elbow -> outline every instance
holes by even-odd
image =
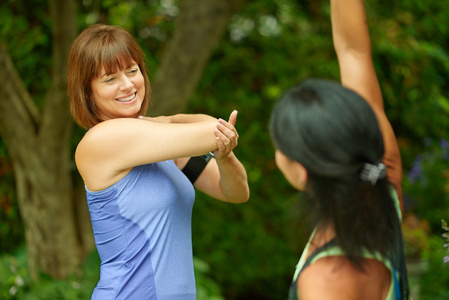
[[[235,191],[231,194],[226,195],[222,193],[222,197],[218,197],[216,198],[220,200],[228,203],[237,204],[245,203],[249,200],[250,196],[250,192],[248,187],[244,188],[246,189],[239,189],[239,191]]]
[[[250,192],[248,187],[246,190],[240,193],[239,194],[237,197],[235,197],[228,202],[231,202],[236,204],[247,203],[250,197]]]
[[[250,191],[248,187],[247,193],[245,195],[244,200],[240,203],[245,203],[249,201],[250,195]]]

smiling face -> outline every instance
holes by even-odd
[[[145,94],[145,85],[143,76],[138,65],[133,60],[131,64],[124,69],[108,75],[103,68],[99,76],[92,80],[91,85],[92,96],[98,113],[102,120],[115,119],[113,118],[137,117],[141,109]]]
[[[69,55],[68,70],[68,89],[72,114],[76,122],[86,129],[92,127],[105,120],[122,117],[136,117],[140,115],[145,115],[150,99],[150,85],[147,73],[142,50],[130,33],[118,26],[96,24],[90,26],[83,31],[74,42]]]

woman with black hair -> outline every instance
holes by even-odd
[[[289,295],[289,299],[355,299],[408,299],[407,271],[405,267],[401,229],[402,193],[401,189],[402,171],[400,155],[394,132],[384,112],[382,96],[372,60],[371,46],[364,8],[362,0],[331,0],[332,37],[340,68],[341,83],[318,79],[309,79],[285,92],[273,111],[270,122],[270,130],[276,150],[276,163],[290,184],[298,190],[304,190],[313,207],[311,213],[314,218],[314,230],[297,265]]]

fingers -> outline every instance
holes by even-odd
[[[232,122],[226,122],[226,121],[220,118],[218,121],[217,128],[225,135],[229,138],[239,137],[239,136],[236,129],[235,128],[231,123]],[[235,125],[235,123],[237,112],[235,111],[234,117],[232,113],[230,119],[230,121],[233,119],[234,123]]]
[[[224,124],[218,123],[215,132],[216,137],[219,138],[221,143],[227,147],[230,146],[233,148],[238,145],[238,135],[235,129],[232,125],[228,124],[227,125],[233,127],[230,129]],[[222,120],[220,120],[226,123],[228,123]]]
[[[225,121],[220,119],[215,130],[217,149],[214,153],[215,154],[215,158],[219,160],[227,157],[238,144],[238,135],[235,129],[232,125]]]
[[[216,142],[217,144],[218,150],[220,154],[219,156],[223,156],[227,154],[233,150],[229,150],[230,148],[230,142],[228,139],[222,140],[222,138],[217,136],[216,138]]]
[[[218,121],[216,129],[215,128],[216,141],[218,149],[215,152],[215,158],[220,160],[228,156],[232,151],[238,144],[238,140],[239,136],[234,126],[236,122],[238,112],[235,109],[231,114],[228,122],[220,118]]]

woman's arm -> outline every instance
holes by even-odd
[[[143,119],[145,120],[152,121],[160,123],[193,123],[206,121],[215,120],[216,122],[216,119],[208,115],[204,114],[175,114],[177,115],[168,116],[148,117],[144,116],[140,116],[139,119]]]
[[[362,0],[331,0],[331,16],[333,41],[339,64],[342,85],[357,92],[369,103],[376,115],[383,135],[385,151],[383,161],[387,167],[389,180],[396,190],[401,204],[401,209],[403,207],[402,186],[402,167],[400,154],[395,135],[390,123],[385,113],[382,95],[380,87],[373,63],[372,58],[371,45],[364,7]]]
[[[218,121],[212,117],[207,121],[184,124],[162,123],[144,120],[128,118],[121,118],[102,122],[88,131],[78,146],[75,155],[76,164],[88,188],[94,190],[100,190],[116,182],[135,166],[183,157],[201,155],[217,149],[216,138],[214,132]]]
[[[238,140],[239,136],[235,128],[237,115],[237,111],[233,111],[228,122],[220,119],[217,128],[215,132],[218,148],[214,153],[215,158],[210,161],[195,183],[195,187],[207,194],[217,199],[228,202],[239,203],[246,202],[249,198],[250,193],[247,178],[247,174],[244,167],[232,151],[238,144]]]
[[[246,202],[249,197],[249,190],[246,171],[244,167],[232,151],[238,145],[238,134],[234,126],[235,126],[237,115],[237,111],[233,111],[228,122],[220,119],[217,124],[217,128],[214,130],[216,143],[217,148],[214,153],[215,158],[210,161],[195,182],[194,185],[197,189],[217,199],[228,202],[237,203]],[[145,120],[163,123],[184,123],[201,122],[215,120],[214,118],[204,114],[178,114],[173,116],[147,117],[140,117]],[[176,163],[180,169],[183,169],[190,157],[175,159]]]

